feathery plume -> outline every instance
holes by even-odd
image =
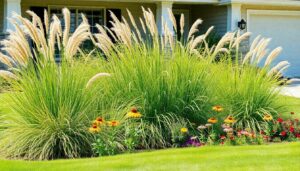
[[[188,40],[191,39],[191,38],[193,35],[194,34],[199,30],[197,29],[199,25],[203,22],[201,19],[197,19],[193,24],[191,27],[191,28],[188,34]]]
[[[88,88],[97,80],[102,77],[109,77],[112,75],[108,73],[99,73],[97,74],[90,79],[86,85],[86,88]]]
[[[270,69],[270,72],[269,70],[268,75],[271,75],[276,73],[280,71],[281,70],[282,72],[282,68],[287,68],[289,66],[289,62],[287,61],[282,61],[277,64],[277,65]]]
[[[70,30],[70,12],[67,8],[63,8],[63,11],[62,9],[64,20],[65,26],[63,34],[63,46],[65,47],[68,41],[69,34]]]
[[[18,80],[18,77],[14,74],[11,72],[4,70],[0,70],[0,77],[4,78],[6,80],[12,80],[10,79]]]
[[[6,55],[4,55],[4,54],[0,52],[0,62],[1,62],[10,67],[14,66],[13,65],[12,63],[13,63],[12,59],[10,59],[10,57]]]
[[[44,21],[46,33],[48,36],[49,32],[49,18],[47,10],[44,10]]]
[[[184,18],[184,14],[181,14],[180,21],[180,32],[183,37],[184,31],[184,22],[185,24]]]
[[[276,59],[276,58],[282,51],[282,47],[278,47],[272,51],[267,58],[265,62],[264,66],[267,66],[271,64],[274,59]]]
[[[176,33],[177,31],[177,25],[175,17],[172,11],[172,9],[168,8],[168,12],[169,18],[170,18],[173,25],[173,27]]]

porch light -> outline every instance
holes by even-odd
[[[238,22],[238,27],[242,30],[244,30],[246,28],[246,24],[247,24],[245,20],[243,18],[242,20]]]

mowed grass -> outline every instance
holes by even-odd
[[[10,161],[6,160],[0,161],[0,170],[3,171],[80,171],[103,170],[107,171],[112,170],[134,170],[143,171],[170,170],[174,171],[179,170],[191,171],[206,170],[220,170],[224,171],[229,170],[269,170],[284,170],[295,171],[300,170],[300,142],[288,143],[254,146],[211,146],[195,148],[175,149],[162,150],[132,154],[128,154],[106,157],[85,159],[67,160],[45,161],[34,162],[26,161]]]
[[[281,115],[284,115],[282,116],[286,118],[293,117],[291,118],[296,118],[300,119],[300,98],[296,98],[288,96],[282,96],[280,100],[281,100],[283,104],[287,107],[287,111]],[[294,112],[296,114],[292,115],[290,114],[290,112]]]

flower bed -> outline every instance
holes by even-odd
[[[228,116],[221,121],[214,117],[208,118],[207,123],[198,126],[194,124],[190,124],[190,127],[182,127],[177,130],[178,134],[172,138],[172,142],[171,146],[176,147],[198,147],[206,145],[258,145],[279,142],[288,141],[288,142],[300,140],[300,124],[298,119],[290,119],[284,120],[281,118],[274,119],[270,114],[265,114],[263,118],[264,122],[260,131],[248,129],[241,129],[235,125],[236,121],[233,116]],[[115,120],[107,121],[102,117],[98,117],[93,121],[89,131],[91,133],[95,136],[95,143],[93,144],[94,150],[99,156],[117,154],[123,152],[130,152],[143,149],[141,141],[144,137],[140,133],[144,131],[141,125],[145,119],[135,106],[124,116],[124,121],[117,121]],[[211,108],[215,113],[217,115],[224,111],[222,106],[215,106]],[[290,112],[292,116],[295,112]]]

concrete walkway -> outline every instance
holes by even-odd
[[[281,93],[282,95],[291,96],[298,98],[300,98],[300,84],[293,84],[291,85],[285,86],[282,88]]]

